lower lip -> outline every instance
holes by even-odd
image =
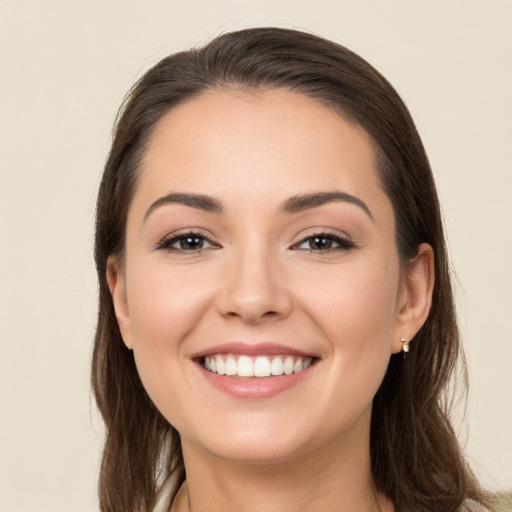
[[[222,375],[222,376],[207,370],[198,363],[199,368],[204,376],[211,385],[217,389],[227,394],[236,398],[251,399],[260,399],[271,398],[296,386],[302,382],[309,374],[315,364],[300,372],[289,375],[285,375],[270,377],[251,377],[245,378]]]

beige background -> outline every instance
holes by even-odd
[[[144,70],[168,53],[194,45],[228,29],[268,24],[307,29],[345,44],[369,60],[393,82],[413,112],[433,164],[445,212],[450,249],[460,282],[458,293],[471,378],[467,421],[460,430],[479,476],[492,489],[512,489],[512,233],[512,69],[512,1],[504,0],[271,1],[213,0],[145,1],[0,0],[0,511],[7,512],[96,511],[95,485],[102,430],[89,396],[88,367],[95,320],[96,281],[92,257],[93,214],[96,191],[116,111],[125,92]]]

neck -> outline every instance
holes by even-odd
[[[176,500],[172,512],[258,512],[262,510],[269,512],[311,512],[321,510],[345,512],[394,512],[394,507],[386,497],[374,489],[372,482],[369,455],[369,443],[367,437],[363,442],[359,441],[332,444],[284,461],[268,464],[248,464],[224,460],[200,451],[194,446],[183,442],[183,450],[187,472],[187,480]]]

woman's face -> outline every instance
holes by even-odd
[[[280,90],[246,95],[240,92],[210,91],[173,109],[160,121],[150,140],[128,216],[126,231],[126,259],[121,269],[110,261],[109,281],[123,338],[133,351],[142,382],[155,405],[180,434],[184,447],[228,459],[258,462],[283,460],[343,441],[356,442],[367,438],[372,400],[384,376],[391,353],[401,350],[400,338],[415,334],[406,314],[410,295],[400,270],[392,206],[379,184],[373,147],[364,131],[309,97]]]

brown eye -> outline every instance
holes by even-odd
[[[355,244],[349,240],[337,235],[326,233],[319,233],[319,234],[308,237],[299,242],[293,249],[305,250],[315,252],[324,252],[340,250],[346,250],[354,248]]]
[[[325,237],[316,236],[310,238],[307,242],[309,246],[308,248],[314,250],[327,250],[332,248],[334,243],[332,239]]]
[[[199,250],[203,248],[205,240],[201,237],[197,236],[186,236],[181,238],[177,242],[177,244],[181,250]]]
[[[159,250],[163,250],[175,252],[198,252],[200,251],[219,247],[203,235],[194,233],[186,233],[174,236],[173,236],[163,240],[155,247]]]

